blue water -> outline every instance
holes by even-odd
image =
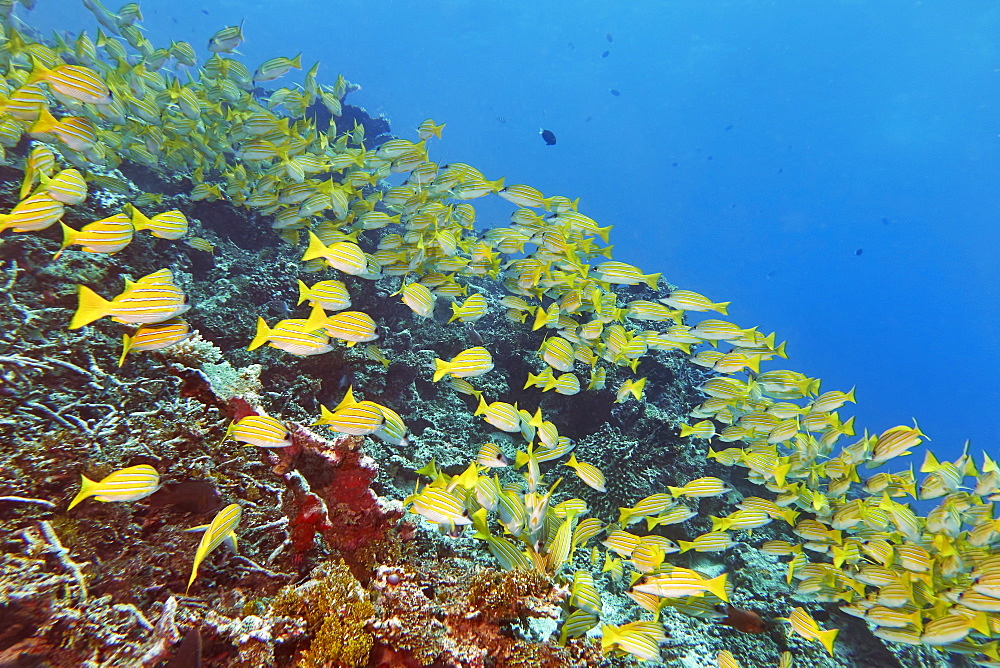
[[[245,21],[246,42],[240,49],[251,69],[268,57],[301,53],[306,67],[319,59],[321,79],[331,84],[338,72],[364,87],[347,100],[388,116],[397,134],[415,139],[415,127],[427,117],[447,123],[443,141],[431,145],[432,160],[471,162],[489,176],[581,199],[581,211],[614,228],[615,256],[717,300],[732,300],[731,320],[788,338],[789,367],[824,379],[824,389],[858,388],[858,425],[876,432],[916,417],[940,456],[956,455],[965,439],[993,452],[999,439],[1000,317],[997,216],[1000,209],[1000,8],[991,2],[850,1],[811,3],[682,1],[631,3],[583,2],[325,2],[146,2],[142,4],[148,36],[160,47],[175,39],[191,41],[204,59],[207,40],[219,27]],[[32,24],[96,28],[90,13],[70,1],[39,0]],[[538,137],[541,127],[554,131],[559,142],[550,148]]]

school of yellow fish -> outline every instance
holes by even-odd
[[[666,561],[671,553],[724,551],[736,543],[735,532],[750,532],[779,519],[801,540],[764,542],[765,554],[789,558],[787,576],[799,600],[834,604],[869,623],[875,634],[892,642],[928,645],[970,656],[983,666],[1000,666],[1000,558],[995,549],[1000,533],[992,504],[1000,498],[1000,466],[985,453],[979,467],[967,452],[954,462],[940,462],[928,451],[919,471],[865,473],[907,453],[925,438],[916,425],[895,427],[838,447],[841,438],[855,436],[853,421],[838,414],[855,392],[820,391],[820,381],[790,370],[760,371],[760,363],[787,355],[774,336],[713,318],[686,326],[686,313],[727,313],[728,305],[682,289],[659,295],[660,276],[612,259],[608,228],[578,211],[578,201],[490,179],[469,164],[431,162],[426,143],[445,127],[428,119],[418,128],[418,142],[394,138],[368,150],[363,129],[320,131],[304,110],[319,102],[337,117],[350,84],[340,76],[332,87],[319,84],[315,64],[297,84],[254,97],[250,90],[302,67],[300,57],[270,59],[253,72],[230,55],[243,40],[242,25],[223,28],[207,44],[213,56],[199,64],[193,46],[180,41],[159,49],[143,36],[138,4],[111,13],[96,0],[84,0],[100,25],[93,41],[84,30],[70,43],[57,33],[48,45],[32,39],[11,20],[14,4],[4,0],[0,62],[0,152],[30,138],[18,203],[0,218],[0,233],[46,230],[87,197],[88,188],[128,192],[124,182],[107,173],[124,160],[193,177],[191,200],[222,199],[269,217],[281,240],[302,248],[303,272],[338,272],[370,280],[399,275],[398,298],[419,318],[433,318],[438,299],[450,300],[451,322],[472,323],[500,308],[508,321],[542,331],[537,372],[529,374],[524,385],[567,395],[604,389],[609,370],[632,375],[615,388],[616,401],[643,400],[646,378],[634,377],[642,357],[674,349],[714,374],[698,388],[708,397],[680,428],[680,436],[739,445],[706,453],[722,465],[743,467],[773,498],[744,497],[729,516],[712,518],[712,531],[677,544],[651,531],[696,517],[698,499],[729,494],[726,482],[710,476],[669,487],[623,509],[616,524],[592,518],[583,499],[552,500],[561,478],[547,485],[542,465],[561,459],[588,487],[604,493],[607,480],[598,468],[575,457],[573,445],[541,411],[487,398],[469,381],[495,368],[489,348],[476,346],[435,364],[430,377],[478,400],[474,414],[496,429],[524,439],[512,465],[525,471],[516,484],[502,485],[494,470],[510,465],[500,445],[486,442],[464,472],[449,476],[432,462],[418,471],[430,480],[407,499],[412,511],[449,533],[470,526],[504,569],[534,569],[567,580],[572,590],[559,641],[582,636],[601,623],[602,600],[591,569],[571,570],[578,549],[617,582],[629,577],[629,596],[653,618],[600,629],[604,652],[657,661],[666,636],[658,618],[666,605],[696,617],[716,618],[715,605],[730,598],[726,573],[712,578]],[[139,327],[123,336],[122,365],[130,351],[159,350],[191,336],[181,315],[191,307],[168,269],[163,270],[121,286],[79,286],[79,305],[68,326],[77,329],[104,317]],[[375,344],[379,326],[369,314],[355,309],[345,283],[331,278],[297,286],[309,314],[271,324],[260,318],[249,350],[265,345],[296,355],[315,355],[362,342],[368,359],[387,367],[391,362]],[[64,241],[54,259],[75,246],[88,253],[118,253],[142,230],[169,241],[186,237],[189,222],[179,210],[154,212],[161,198],[147,192],[115,214],[76,230],[61,222]],[[358,401],[351,390],[334,410],[323,407],[315,425],[403,444],[407,428],[397,413],[372,401]],[[108,503],[139,500],[159,488],[159,472],[143,464],[123,469],[96,482],[85,478],[69,509],[89,497]],[[274,449],[292,443],[285,422],[269,416],[251,416],[231,425],[226,435],[248,445]],[[232,503],[204,527],[188,583],[189,589],[205,557],[223,541],[235,546],[241,506]],[[477,234],[473,199],[496,195],[515,206],[508,225]],[[783,619],[796,634],[833,652],[837,629],[825,630],[800,606]],[[468,279],[495,279],[509,294],[498,300],[467,290]],[[621,303],[615,286],[642,286],[657,297]],[[917,515],[907,500],[941,499],[927,515]],[[192,249],[213,251],[205,239],[188,239]],[[722,651],[719,666],[737,666],[737,657]],[[392,174],[406,175],[399,186],[383,181]]]

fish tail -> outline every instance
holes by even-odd
[[[46,68],[36,59],[32,57],[32,62],[33,68],[26,81],[25,84],[30,84],[45,80],[46,78],[53,71]]]
[[[620,515],[618,523],[623,526],[627,526],[626,522],[632,517],[632,509],[628,508],[620,507]]]
[[[272,331],[263,318],[259,317],[258,320],[256,334],[254,338],[248,346],[248,350],[253,350],[265,344],[272,333]]]
[[[832,657],[834,655],[833,644],[839,632],[839,629],[829,629],[831,630],[819,631],[816,635],[818,640],[827,650]]]
[[[452,301],[451,306],[453,313],[452,317],[447,321],[450,323],[459,318],[460,314],[461,306]]]
[[[127,204],[124,206],[126,213],[130,216],[133,228],[137,231],[150,229],[152,222],[148,217],[131,204]]]
[[[55,128],[58,122],[52,114],[48,111],[47,107],[42,106],[38,119],[29,129],[29,133],[34,134],[43,134],[48,132]]]
[[[438,359],[434,359],[435,368],[433,378],[433,382],[437,382],[450,371],[450,364],[444,360]]]
[[[679,497],[683,495],[684,491],[682,487],[668,486],[669,493],[675,498]]]
[[[119,367],[123,366],[125,360],[127,355],[131,348],[133,339],[129,335],[125,334],[123,336],[123,349],[119,361],[118,365]]]
[[[299,297],[297,304],[300,304],[308,298],[308,294],[309,290],[308,286],[301,280],[298,281]]]
[[[732,303],[730,302],[712,303],[709,308],[715,310],[723,315],[728,315],[728,306]]]
[[[309,236],[309,243],[307,249],[302,257],[302,261],[306,261],[318,258],[324,257],[327,251],[327,249],[320,238],[310,231]]]
[[[602,228],[600,227],[595,228],[594,232],[595,231],[599,238],[601,238],[604,243],[609,243],[609,234],[613,227],[611,225]]]
[[[680,552],[683,553],[693,549],[694,545],[694,542],[684,541],[679,540],[678,543],[680,547]]]
[[[727,574],[723,573],[717,577],[706,581],[705,584],[708,590],[724,602],[729,603],[729,598],[726,587],[727,581]]]
[[[111,309],[111,302],[105,299],[89,288],[83,285],[79,285],[79,303],[78,308],[73,317],[69,326],[70,329],[77,329],[109,314]]]
[[[713,516],[709,516],[712,524],[711,532],[721,531],[725,531],[728,527],[728,523],[726,518],[721,518]]]
[[[80,233],[61,221],[60,223],[63,233],[63,240],[60,248],[53,257],[53,260],[58,259],[66,248],[76,243],[76,240]]]
[[[67,509],[67,512],[84,500],[94,494],[98,483],[89,479],[85,476],[81,474],[81,488],[77,495],[73,499]]]
[[[31,167],[30,165],[26,165],[24,178],[19,194],[19,199],[25,199],[30,192],[35,182],[36,173]],[[36,176],[43,176],[40,172]]]
[[[651,289],[656,290],[658,289],[658,282],[661,276],[661,273],[652,273],[644,276],[644,281]]]
[[[327,318],[325,311],[317,304],[312,307],[309,318],[308,317],[303,325],[303,331],[316,331],[324,328],[324,324]]]
[[[534,384],[539,380],[539,376],[529,372],[528,377],[523,389],[526,389]]]

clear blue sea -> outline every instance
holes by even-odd
[[[788,367],[823,379],[823,389],[858,389],[857,424],[875,432],[916,418],[938,456],[957,456],[965,439],[995,454],[1000,437],[996,408],[1000,400],[1000,225],[1000,5],[984,1],[921,2],[909,0],[792,2],[687,0],[671,2],[388,2],[368,1],[174,2],[147,0],[141,3],[150,39],[163,47],[172,39],[191,41],[203,59],[208,38],[221,27],[245,21],[246,42],[240,49],[251,70],[268,57],[303,53],[304,66],[321,61],[320,78],[330,84],[339,72],[364,88],[346,100],[388,117],[396,135],[416,139],[415,127],[427,117],[447,123],[443,140],[431,146],[432,160],[471,162],[488,176],[580,199],[580,211],[614,228],[615,257],[719,301],[732,301],[731,320],[788,339]],[[87,27],[94,35],[95,20],[76,0],[38,0],[33,25]],[[557,145],[547,147],[538,134],[542,127],[556,133]]]

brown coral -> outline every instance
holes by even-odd
[[[372,636],[365,628],[374,611],[367,594],[343,562],[324,564],[315,570],[311,579],[303,584],[283,588],[272,601],[269,610],[271,616],[304,619],[308,645],[297,651],[294,665],[305,668],[349,667],[363,665],[367,661],[372,645]]]

